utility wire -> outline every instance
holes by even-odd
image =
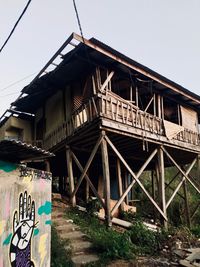
[[[75,0],[73,0],[73,3],[75,11],[78,24],[82,39],[83,39],[83,43],[84,42],[84,38],[81,24],[78,12]]]
[[[19,83],[27,79],[37,73],[38,72],[35,72],[31,74],[27,76],[26,76],[23,78],[17,81],[12,83],[5,87],[1,89],[0,88],[0,92],[1,92]]]
[[[19,90],[18,92],[15,92],[3,95],[0,95],[1,99],[3,97],[11,96],[12,95],[19,94]]]
[[[22,12],[20,16],[15,24],[6,40],[3,45],[0,49],[0,54],[4,48],[14,32],[18,24],[22,18],[26,11],[32,0],[29,0],[27,4]]]

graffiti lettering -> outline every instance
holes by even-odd
[[[31,181],[35,179],[42,179],[51,180],[52,177],[50,173],[40,170],[32,169],[22,165],[20,167],[20,177],[31,177]]]

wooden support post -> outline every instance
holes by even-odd
[[[128,188],[128,175],[127,171],[125,171],[124,180],[125,189]],[[130,193],[126,194],[125,201],[128,206],[129,204],[129,202],[128,195]]]
[[[152,187],[152,197],[155,202],[156,196],[155,180],[154,171],[152,169],[151,173],[151,177]],[[155,207],[153,207],[153,217],[155,223],[156,220]]]
[[[71,203],[74,208],[76,205],[76,195],[72,196],[72,192],[74,191],[74,181],[73,172],[72,159],[71,152],[69,147],[66,147],[66,151],[67,165],[68,175],[69,179],[70,191]]]
[[[183,188],[185,200],[185,213],[188,227],[191,228],[191,225],[190,212],[188,199],[187,186],[187,182],[185,179],[183,183]]]
[[[158,110],[157,108],[158,112],[158,117],[161,119],[162,118],[161,113],[161,97],[159,94],[157,97],[157,106]]]
[[[123,187],[122,183],[121,170],[120,160],[117,158],[117,170],[118,186],[119,194],[119,198],[122,196],[123,192]],[[120,207],[122,211],[123,209],[124,211],[124,202],[122,202]]]
[[[48,172],[50,172],[50,164],[49,160],[45,160],[45,170]]]
[[[158,161],[159,179],[159,193],[160,203],[160,207],[162,210],[165,216],[167,217],[166,201],[165,190],[165,177],[164,160],[164,154],[162,149],[160,148],[158,148]],[[162,218],[164,217],[161,217],[161,221],[165,228],[167,228],[167,221]]]
[[[102,162],[103,169],[103,173],[105,189],[105,219],[107,223],[108,226],[112,226],[111,216],[110,205],[110,180],[109,163],[108,154],[107,143],[105,139],[106,138],[103,138],[101,144]],[[102,132],[102,136],[105,136],[105,132]]]

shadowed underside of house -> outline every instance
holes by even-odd
[[[1,121],[1,135],[6,137],[19,136],[23,139],[23,134],[29,137],[29,141],[53,152],[57,156],[51,159],[51,170],[54,176],[59,178],[61,191],[70,195],[73,206],[83,198],[86,202],[90,196],[96,196],[105,210],[105,218],[109,226],[112,224],[112,219],[118,209],[124,209],[125,203],[131,207],[134,203],[134,188],[136,184],[150,202],[155,214],[159,214],[163,223],[167,225],[168,218],[167,211],[176,195],[181,195],[184,200],[187,221],[190,226],[191,218],[187,194],[187,185],[189,184],[200,194],[200,189],[197,178],[191,176],[191,172],[198,160],[200,150],[199,125],[199,117],[200,97],[157,73],[123,55],[95,39],[87,40],[73,33],[31,83],[23,89],[19,98],[13,103],[8,116],[4,115]],[[167,185],[165,175],[168,167],[173,166],[177,169],[177,173]],[[143,174],[147,170],[151,172],[152,185],[150,189],[145,188]],[[21,124],[16,125],[16,120],[21,120]],[[170,195],[165,193],[170,189]],[[179,194],[182,189],[184,194]]]

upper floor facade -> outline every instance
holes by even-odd
[[[23,129],[24,137],[27,141],[40,144],[44,149],[52,149],[60,143],[74,136],[81,129],[97,123],[100,128],[104,127],[117,132],[123,132],[138,138],[144,138],[151,142],[161,142],[170,144],[200,152],[199,123],[199,117],[200,97],[157,73],[130,59],[95,39],[87,40],[73,34],[31,83],[22,90],[22,95],[13,104],[13,109],[21,113],[25,112],[35,116],[32,120],[25,123],[20,122]],[[9,124],[12,118],[2,125],[6,137],[13,128]],[[63,55],[63,49],[74,40],[78,42],[72,50]],[[50,65],[54,65],[55,69],[43,74]],[[60,54],[62,60],[59,64],[55,62]],[[18,130],[17,134],[22,136],[22,131]]]

